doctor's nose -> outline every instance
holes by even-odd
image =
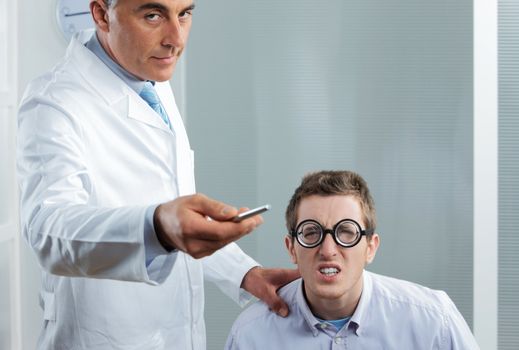
[[[173,47],[182,50],[186,43],[189,31],[189,28],[182,25],[177,19],[172,19],[164,28],[162,44],[164,46]]]

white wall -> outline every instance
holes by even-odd
[[[16,57],[17,51],[16,32],[11,29],[16,26],[16,11],[17,3],[4,0],[0,0],[0,349],[17,349],[21,348],[20,323],[20,294],[19,244],[16,196],[15,175],[14,177],[15,158],[13,151],[15,140],[16,79],[15,69],[17,62]]]
[[[482,349],[498,349],[498,282],[498,160],[498,91],[497,84],[498,80],[497,71],[497,0],[474,0],[474,7],[474,333],[479,344]]]
[[[55,18],[55,6],[56,0],[47,1],[25,0],[18,0],[18,40],[19,56],[18,69],[18,97],[22,97],[25,87],[29,81],[51,67],[62,55],[66,47],[65,41],[58,30]],[[40,271],[36,259],[23,240],[21,244],[22,322],[22,333],[23,349],[34,349],[42,320],[42,313],[38,303],[38,295],[40,288]]]

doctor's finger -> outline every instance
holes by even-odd
[[[210,217],[215,220],[220,221],[225,221],[230,219],[238,214],[238,210],[232,206],[222,202],[213,199],[206,196],[202,194],[197,194],[191,197],[192,203],[191,208],[202,214]]]
[[[243,222],[236,223],[229,221],[225,222],[211,221],[207,220],[204,222],[199,222],[196,228],[196,232],[192,232],[192,237],[203,240],[220,242],[223,244],[227,244],[238,239],[243,236],[251,232],[263,222],[262,217],[257,216],[241,221]]]

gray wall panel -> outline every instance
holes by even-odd
[[[499,213],[498,222],[499,226],[498,295],[498,345],[500,350],[519,349],[519,324],[516,319],[519,312],[519,221],[519,76],[519,2],[512,0],[499,0],[498,31],[498,53],[499,123],[498,127],[499,137],[499,169]]]
[[[325,5],[308,0],[199,2],[187,59],[187,116],[191,140],[197,154],[198,190],[235,203],[251,206],[268,202],[274,206],[262,228],[240,243],[246,251],[267,266],[291,266],[282,241],[285,232],[283,214],[290,195],[305,172],[320,169],[351,169],[360,172],[369,182],[377,204],[382,246],[370,270],[410,280],[447,291],[469,323],[472,324],[473,247],[472,230],[472,129],[472,2],[468,0],[431,2],[403,0],[377,1],[328,1]],[[226,301],[213,289],[207,289],[208,349],[221,349],[230,326],[239,309]]]

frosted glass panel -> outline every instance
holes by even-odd
[[[10,279],[10,271],[12,267],[11,263],[12,259],[11,250],[11,242],[0,243],[0,349],[10,349],[11,337],[11,331],[10,327],[11,319],[11,312],[12,312],[10,304],[11,300],[10,287],[11,286]]]
[[[8,86],[7,73],[7,69],[8,61],[7,57],[8,53],[8,47],[7,45],[8,41],[7,32],[8,24],[7,17],[10,12],[7,9],[7,0],[0,0],[0,92],[6,91],[6,86]],[[0,101],[0,106],[2,105],[2,101]]]
[[[370,185],[377,203],[381,249],[370,270],[388,275],[402,278],[447,291],[471,325],[472,321],[472,76],[472,1],[423,1],[331,1],[325,6],[316,6],[314,1],[287,1],[282,7],[277,0],[254,2],[250,19],[253,41],[252,68],[252,85],[255,92],[254,109],[257,117],[258,181],[259,202],[273,201],[281,215],[296,183],[304,172],[317,169],[351,169],[360,172]],[[259,256],[262,261],[280,263],[287,260],[283,244],[272,244],[284,228],[282,219],[266,221],[267,233],[258,236]]]
[[[8,131],[9,131],[7,115],[9,109],[1,105],[0,106],[0,177],[0,225],[6,222],[8,218],[9,210],[8,211],[9,205],[14,205],[8,201],[11,200],[11,196],[8,191],[8,187],[11,182],[9,175],[9,171],[11,171],[9,153],[10,139]]]
[[[238,243],[249,253],[267,266],[291,266],[283,245],[284,213],[289,197],[305,172],[321,169],[350,169],[360,172],[370,184],[377,206],[382,244],[374,264],[368,268],[373,271],[417,282],[447,291],[471,326],[473,301],[472,174],[472,41],[473,1],[331,0],[324,5],[311,0],[274,0],[252,1],[234,0],[223,6],[216,2],[205,2],[197,8],[187,59],[187,110],[188,130],[195,152],[198,190],[238,205],[251,206],[271,202],[273,209],[264,215],[265,223],[259,230]],[[207,299],[208,349],[222,349],[231,322],[239,310],[222,301],[222,295],[208,288]]]

